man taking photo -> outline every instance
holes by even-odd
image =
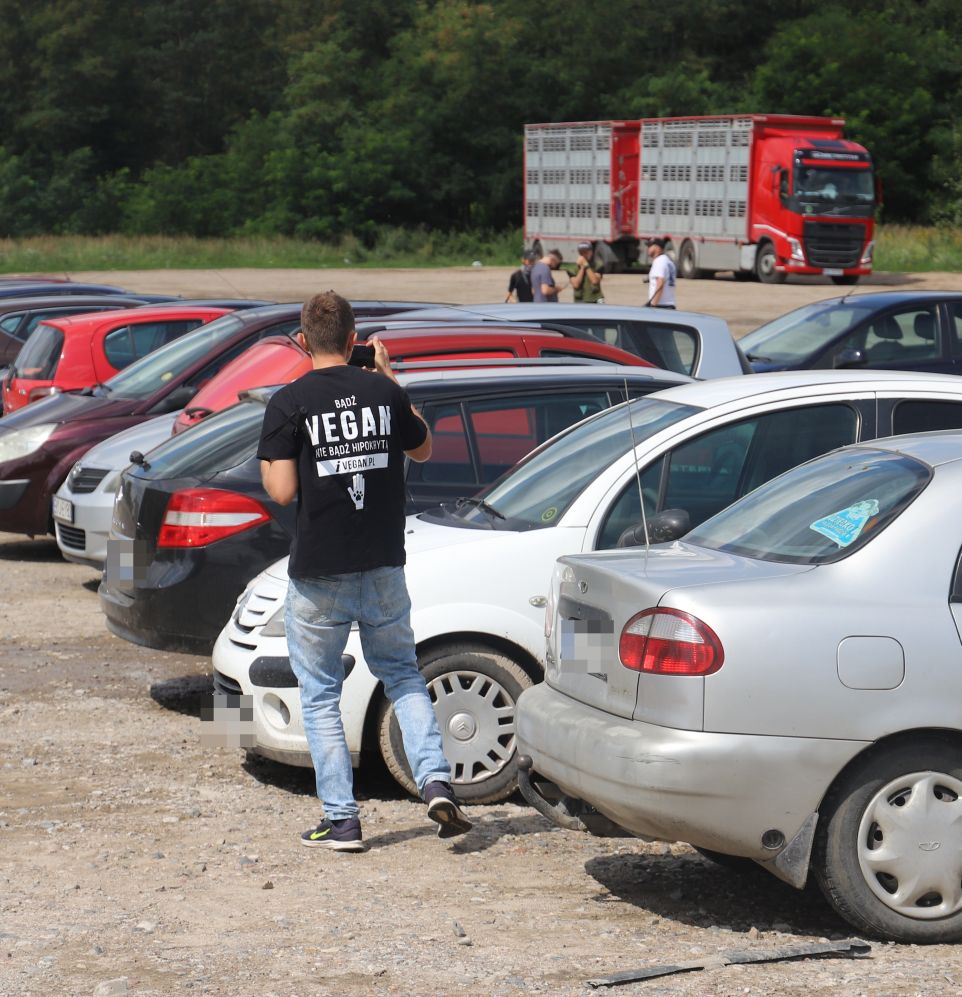
[[[396,379],[385,346],[373,336],[375,370],[348,365],[355,339],[354,314],[347,300],[331,291],[313,296],[302,308],[300,342],[311,354],[313,370],[275,392],[267,406],[258,453],[265,489],[281,506],[297,500],[296,531],[291,550],[285,620],[291,667],[299,683],[304,728],[315,769],[317,794],[325,809],[322,821],[301,835],[301,844],[341,851],[364,850],[352,769],[339,706],[344,674],[342,656],[353,622],[357,622],[366,663],[394,706],[411,772],[442,839],[464,833],[472,826],[458,805],[450,785],[451,769],[443,754],[441,737],[430,696],[418,669],[404,571],[404,458],[425,462],[433,450],[430,432]]]

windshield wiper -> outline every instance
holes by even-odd
[[[506,516],[500,512],[482,498],[473,498],[461,497],[456,500],[454,509],[459,510],[465,506],[474,506],[480,509],[485,513],[494,518],[505,520]]]
[[[771,358],[753,353],[747,353],[746,356],[747,359],[752,362],[757,362],[768,363],[772,362]]]

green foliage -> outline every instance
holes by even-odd
[[[962,5],[955,0],[871,0],[857,7],[834,0],[676,0],[654,14],[631,0],[613,0],[591,7],[555,6],[538,15],[507,0],[216,0],[202,5],[183,0],[0,0],[0,235],[107,232],[316,240],[335,247],[346,232],[366,254],[393,228],[441,233],[503,230],[521,224],[522,130],[527,122],[761,111],[845,116],[850,135],[871,149],[886,190],[885,220],[962,223]]]

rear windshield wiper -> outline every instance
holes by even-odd
[[[503,520],[507,517],[483,499],[479,498],[473,498],[461,497],[456,500],[454,509],[459,510],[465,506],[475,506],[493,518]]]
[[[771,358],[753,353],[747,353],[746,356],[747,359],[752,362],[759,362],[768,363],[772,362]]]

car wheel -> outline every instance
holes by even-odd
[[[473,803],[494,803],[508,798],[517,788],[515,713],[517,700],[523,690],[533,684],[531,677],[515,660],[482,645],[459,644],[435,649],[419,661],[439,722],[445,755],[452,767],[452,783],[460,800]],[[392,705],[385,699],[380,708],[378,718],[378,741],[384,761],[394,778],[413,795],[418,793],[405,756],[400,729]]]
[[[831,277],[831,281],[836,285],[843,286],[852,286],[857,284],[859,279],[859,275],[846,275],[836,275]]]
[[[932,735],[889,746],[865,758],[833,789],[822,808],[813,857],[814,872],[825,896],[842,917],[861,930],[880,938],[905,943],[948,943],[962,941],[962,751],[957,741]]]
[[[776,269],[777,256],[773,244],[765,241],[760,247],[756,257],[755,272],[759,281],[766,284],[774,284],[783,283],[786,275]]]
[[[690,241],[686,241],[682,246],[678,263],[678,272],[680,276],[686,279],[699,279],[708,276],[708,272],[697,267],[696,262],[696,253],[694,245]]]

